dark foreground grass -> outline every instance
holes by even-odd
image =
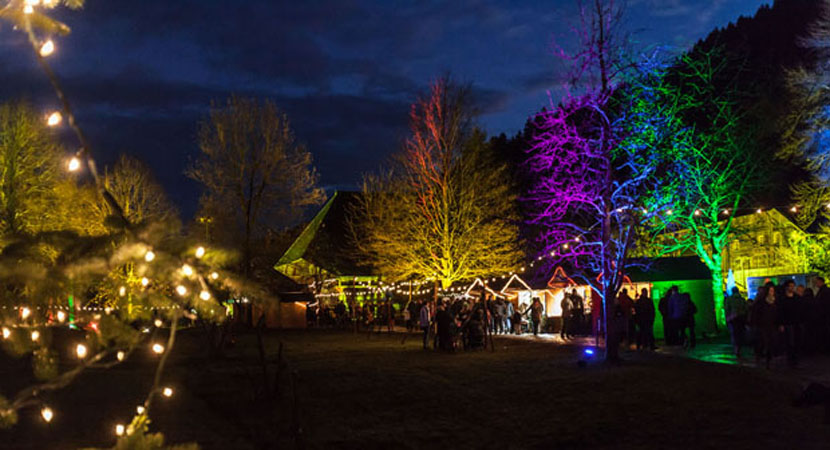
[[[265,336],[266,350],[273,359],[281,340],[288,365],[280,379],[281,395],[274,401],[261,392],[263,384],[255,335],[242,336],[224,360],[207,359],[199,332],[185,332],[177,346],[166,380],[177,390],[173,398],[161,401],[153,412],[153,428],[163,432],[170,442],[196,441],[205,449],[295,448],[300,444],[308,448],[362,449],[371,448],[655,448],[755,448],[830,448],[830,428],[822,425],[822,409],[794,409],[790,402],[799,389],[798,383],[769,378],[763,371],[656,355],[632,356],[619,368],[597,364],[579,369],[575,363],[582,349],[523,339],[496,339],[497,351],[448,354],[421,351],[419,338],[412,336],[401,346],[401,336],[375,335],[371,336],[323,332],[274,332]],[[112,445],[114,424],[127,421],[151,380],[152,366],[140,360],[107,372],[87,374],[79,385],[51,398],[57,414],[51,426],[43,425],[31,410],[14,429],[0,433],[0,448],[71,448],[88,445]],[[297,372],[296,402],[290,379],[290,372]],[[293,431],[295,422],[302,428],[299,436]]]

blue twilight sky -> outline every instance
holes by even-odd
[[[147,161],[186,215],[195,211],[199,188],[181,174],[197,153],[196,130],[212,99],[222,100],[231,93],[270,98],[289,114],[297,135],[313,152],[323,185],[328,189],[356,187],[363,172],[372,170],[399,147],[406,134],[408,106],[433,78],[447,72],[460,80],[473,82],[482,109],[481,123],[490,134],[515,134],[530,115],[548,102],[546,91],[557,88],[561,68],[552,54],[553,40],[567,46],[571,26],[578,20],[576,0],[531,1],[461,0],[432,1],[356,0],[215,0],[88,0],[84,11],[61,11],[60,16],[74,29],[70,36],[56,40],[57,52],[51,59],[79,113],[80,123],[87,129],[101,163],[110,163],[123,151]],[[755,12],[764,0],[627,0],[627,27],[641,44],[669,45],[681,51],[714,28]],[[45,110],[56,104],[20,33],[6,27],[0,29],[0,101],[23,97]]]

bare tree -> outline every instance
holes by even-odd
[[[252,242],[270,227],[286,226],[297,220],[305,207],[321,203],[326,195],[317,185],[318,176],[312,164],[312,156],[304,146],[297,144],[286,115],[280,112],[273,102],[264,102],[232,96],[222,106],[214,105],[199,132],[200,157],[186,170],[186,175],[202,184],[203,188],[201,216],[212,218],[220,240],[242,246],[244,272],[249,273],[252,254]]]

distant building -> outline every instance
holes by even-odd
[[[808,269],[807,259],[799,251],[795,244],[809,234],[799,227],[785,215],[776,209],[771,209],[733,217],[732,232],[729,246],[722,252],[724,281],[732,269],[737,286],[745,293],[750,287],[749,278],[769,278],[806,273]],[[661,256],[696,256],[691,248]],[[675,233],[686,233],[685,229]],[[657,256],[655,253],[646,256]]]

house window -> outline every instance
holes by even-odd
[[[763,268],[767,266],[767,259],[765,255],[760,255],[758,256],[754,256],[752,259],[752,267],[756,268]]]
[[[762,234],[759,234],[757,237],[757,241],[758,245],[765,245],[766,243],[766,235]]]
[[[773,235],[772,241],[773,245],[781,245],[782,237],[781,233],[779,232],[775,232]]]

